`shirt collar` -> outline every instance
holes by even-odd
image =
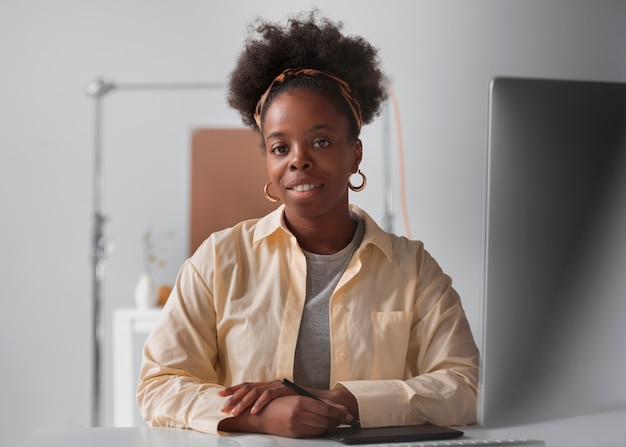
[[[367,246],[372,245],[378,248],[382,252],[383,252],[390,262],[392,258],[392,241],[389,233],[385,232],[374,220],[370,215],[355,205],[350,205],[350,210],[365,222],[365,231],[361,245],[357,250],[358,253],[362,252]]]
[[[285,236],[293,236],[286,226],[284,219],[284,204],[260,219],[259,220],[256,226],[254,234],[254,244],[261,240],[269,237],[280,230],[284,231]]]
[[[350,205],[350,210],[365,222],[365,231],[361,245],[357,250],[360,254],[367,246],[372,245],[378,248],[391,262],[392,256],[392,244],[390,234],[381,229],[377,223],[364,211],[354,205]],[[256,226],[254,234],[254,244],[273,235],[294,238],[293,234],[288,229],[284,221],[284,205],[282,205],[259,220]]]

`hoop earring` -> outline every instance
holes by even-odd
[[[350,182],[350,178],[348,180],[348,187],[353,191],[357,192],[361,191],[365,188],[367,183],[367,179],[365,175],[358,169],[356,173],[357,174],[358,174],[362,177],[362,181],[361,185],[357,186],[355,186]],[[350,177],[351,177],[352,173],[351,172]]]
[[[264,193],[267,200],[273,203],[275,203],[279,201],[280,199],[273,196],[268,192],[268,189],[271,184],[271,181],[264,186]]]

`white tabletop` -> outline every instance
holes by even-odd
[[[348,447],[340,443],[326,439],[294,439],[258,434],[241,434],[219,437],[188,430],[165,428],[134,427],[130,428],[111,427],[107,428],[42,429],[31,434],[20,447]]]
[[[219,437],[188,430],[164,428],[135,427],[131,428],[53,428],[35,430],[19,447],[201,447],[346,447],[336,442],[323,439],[301,440],[254,434],[245,434]],[[522,426],[486,430],[477,426],[459,428],[470,438],[489,439],[509,438],[522,439],[526,438],[544,440],[546,447],[626,447],[626,409],[567,419]]]
[[[35,430],[19,447],[296,447],[330,447],[339,444],[328,440],[298,440],[273,436],[256,434],[240,434],[220,437],[205,434],[191,430],[168,428],[132,427],[125,428],[116,427],[106,428],[52,428]]]

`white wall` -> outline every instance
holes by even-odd
[[[408,200],[412,236],[421,239],[455,281],[479,339],[482,310],[480,272],[488,81],[495,75],[510,75],[626,81],[626,3],[608,0],[460,1],[390,1],[366,4],[360,1],[265,1],[211,2],[202,0],[110,2],[10,0],[0,3],[0,296],[3,305],[0,314],[0,445],[14,445],[39,426],[89,426],[91,370],[91,246],[93,163],[93,101],[83,91],[94,78],[109,72],[120,82],[165,82],[212,81],[224,82],[233,66],[247,23],[257,14],[275,18],[316,5],[335,18],[343,20],[349,32],[364,35],[378,48],[399,99],[404,133]],[[110,219],[105,232],[115,244],[105,285],[104,424],[111,424],[111,315],[113,308],[133,306],[132,288],[140,270],[141,236],[148,225],[157,231],[175,231],[175,238],[167,244],[168,267],[159,273],[168,281],[186,254],[188,137],[196,125],[238,125],[237,117],[224,108],[222,97],[205,92],[201,94],[134,93],[119,91],[105,97],[104,212]],[[378,220],[383,214],[379,123],[365,134],[365,171],[370,181],[367,192],[352,196]],[[396,230],[403,233],[396,182]]]

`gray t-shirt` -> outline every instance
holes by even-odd
[[[364,234],[364,223],[352,213],[352,218],[357,220],[358,224],[352,241],[343,249],[337,253],[329,255],[320,255],[304,251],[307,260],[306,299],[296,347],[294,369],[294,381],[299,384],[317,389],[328,389],[330,378],[330,345],[329,322],[329,299],[346,268],[352,256],[361,242]]]

